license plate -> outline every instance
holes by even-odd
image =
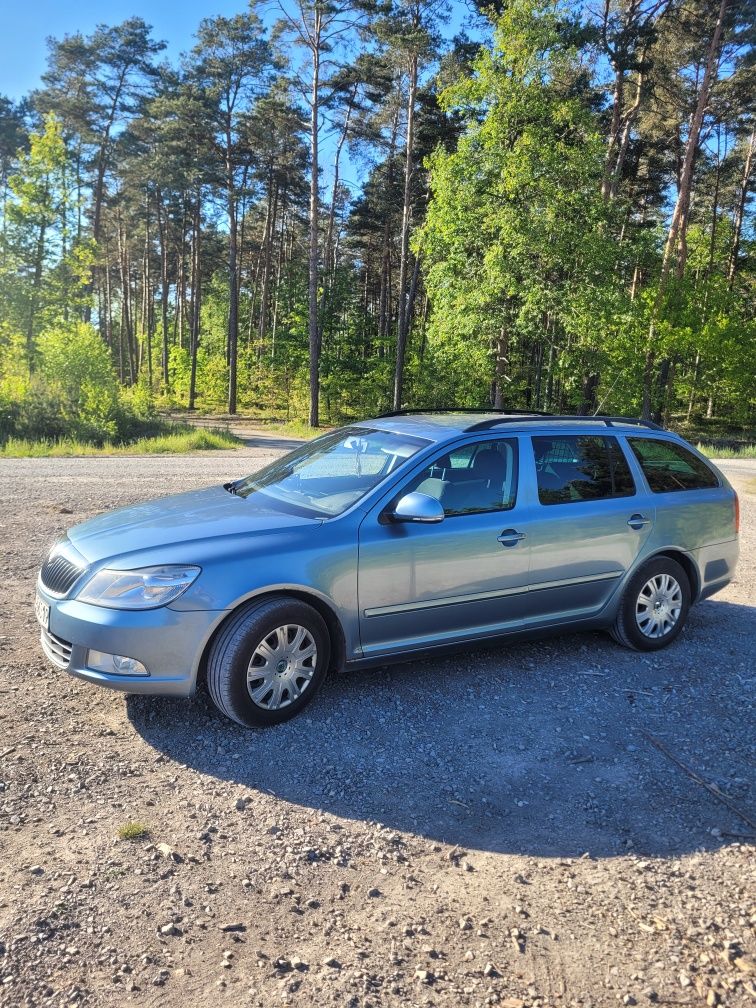
[[[36,618],[41,627],[46,630],[49,629],[49,619],[50,609],[49,605],[42,600],[39,596],[35,596],[34,609]]]

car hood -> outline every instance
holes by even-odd
[[[230,493],[220,485],[148,501],[101,515],[71,528],[67,535],[75,549],[89,563],[116,556],[141,552],[157,547],[191,543],[196,556],[196,545],[203,541],[275,532],[294,527],[314,527],[322,524],[321,520],[288,514],[265,506],[258,494],[244,499]]]

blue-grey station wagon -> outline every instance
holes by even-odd
[[[470,411],[420,412],[404,410],[329,432],[244,479],[131,506],[77,525],[54,547],[39,575],[35,607],[45,654],[57,667],[90,682],[131,693],[189,696],[204,682],[214,702],[228,717],[245,726],[273,725],[294,716],[312,699],[328,671],[383,664],[523,634],[536,635],[576,629],[605,629],[623,646],[649,652],[671,644],[683,629],[690,606],[723,588],[732,579],[738,555],[738,500],[726,478],[688,443],[652,424],[620,417],[580,417]]]

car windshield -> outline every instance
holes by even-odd
[[[299,448],[254,474],[231,485],[232,492],[243,497],[259,496],[274,500],[287,511],[317,517],[332,517],[340,514],[358,501],[388,475],[395,471],[430,442],[424,439],[365,427],[352,427],[329,433]]]

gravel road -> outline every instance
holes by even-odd
[[[37,569],[51,542],[70,525],[99,512],[153,496],[242,476],[295,443],[253,435],[243,450],[187,457],[0,460],[0,1002],[4,1006],[246,1006],[472,1006],[601,1008],[618,1004],[747,1005],[756,994],[753,800],[753,655],[756,644],[756,463],[721,463],[741,494],[743,530],[738,578],[722,594],[692,610],[687,630],[673,647],[650,658],[620,649],[602,634],[573,635],[332,678],[302,718],[269,731],[244,732],[219,717],[203,694],[191,702],[126,697],[65,678],[41,657],[31,605]],[[651,743],[651,737],[743,812],[744,820]],[[148,833],[131,841],[118,837],[127,823],[142,823]]]

